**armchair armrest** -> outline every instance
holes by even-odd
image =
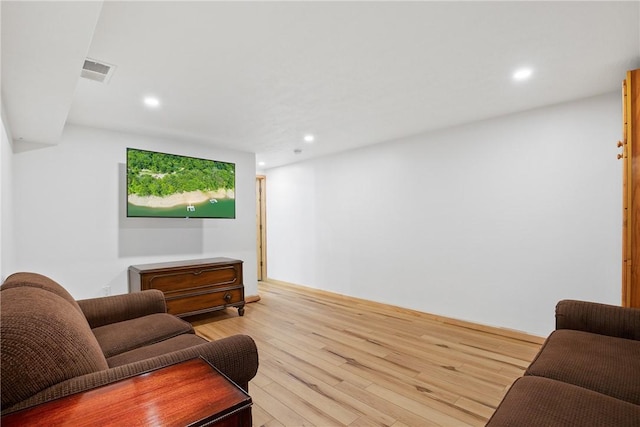
[[[160,290],[146,290],[140,292],[81,300],[77,301],[89,324],[92,329],[101,326],[109,324],[132,319],[156,313],[166,313],[166,305],[164,295]]]
[[[636,340],[640,340],[640,308],[629,308],[591,302],[571,300],[561,300],[556,307],[556,329],[571,329],[616,337]]]
[[[9,408],[2,408],[2,415],[4,415],[77,393],[83,392],[141,374],[153,370],[198,357],[204,358],[242,388],[248,391],[248,382],[256,375],[258,367],[258,354],[256,345],[251,337],[244,335],[235,335],[229,337],[144,360],[72,378],[52,386]]]

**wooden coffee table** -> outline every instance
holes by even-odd
[[[250,427],[252,423],[251,410],[252,401],[249,395],[203,359],[193,359],[145,373],[84,392],[72,395],[1,417],[1,426],[57,426],[61,425],[84,426],[143,426],[147,425],[162,426],[204,426],[228,427],[235,426]]]

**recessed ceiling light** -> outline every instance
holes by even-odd
[[[149,107],[155,108],[159,106],[160,104],[160,102],[158,98],[150,96],[148,96],[144,98],[144,104]]]
[[[257,163],[259,164],[257,165],[261,166],[265,166],[267,164],[263,161],[261,161]]]
[[[523,81],[528,79],[532,76],[533,72],[534,71],[530,68],[521,68],[517,70],[516,70],[513,75],[513,79],[516,81]]]
[[[309,143],[313,142],[315,138],[314,135],[310,134],[308,134],[304,136],[304,141],[308,143]]]

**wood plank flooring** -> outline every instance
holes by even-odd
[[[252,336],[258,347],[260,362],[258,374],[250,383],[249,393],[253,399],[253,424],[259,426],[483,426],[514,380],[520,376],[538,351],[540,344],[444,323],[429,315],[313,290],[277,283],[259,282],[260,301],[247,305],[245,315],[238,318],[237,310],[231,309],[190,319],[199,335],[212,340],[235,334],[246,334]]]

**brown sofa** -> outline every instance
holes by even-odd
[[[197,336],[189,323],[167,313],[163,292],[155,290],[77,301],[61,286],[50,278],[34,273],[17,273],[8,277],[0,288],[0,305],[1,401],[2,415],[75,393],[110,383],[154,369],[196,357],[204,358],[244,389],[248,391],[248,382],[257,374],[258,354],[254,341],[248,336],[238,335],[210,342]]]
[[[514,426],[574,426],[578,427],[595,426],[640,426],[640,309],[620,307],[583,301],[563,300],[556,305],[556,329],[546,340],[541,349],[522,377],[516,380],[487,424],[491,427]]]

